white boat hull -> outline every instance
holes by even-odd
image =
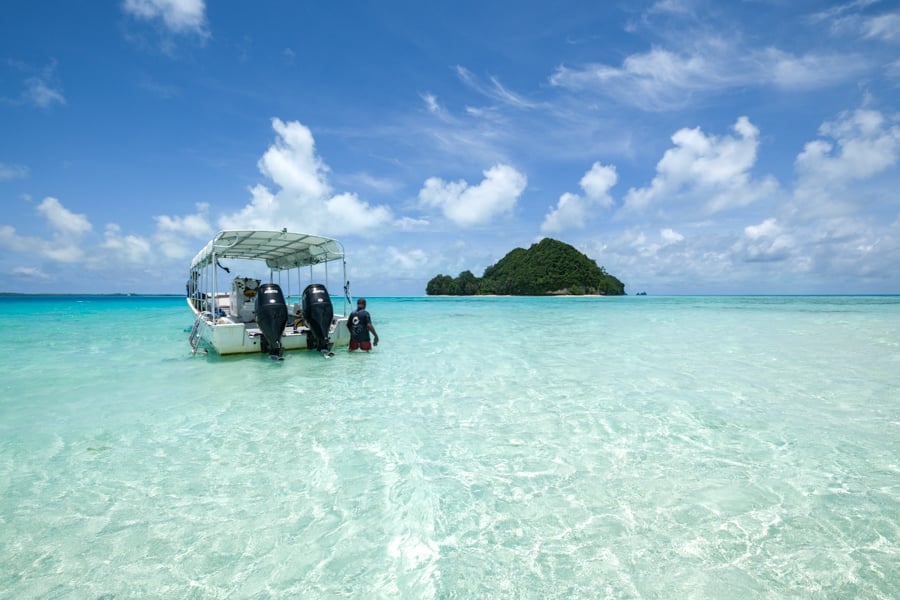
[[[188,304],[195,315],[195,323],[190,336],[190,341],[195,350],[211,352],[221,355],[246,354],[261,353],[260,344],[262,333],[256,322],[234,322],[228,317],[213,318],[210,313],[198,313],[189,300]],[[282,333],[281,343],[284,351],[307,350],[307,327],[301,326],[295,331],[292,324],[289,322]],[[347,317],[335,315],[329,331],[329,339],[335,348],[348,346],[350,337],[347,327]]]

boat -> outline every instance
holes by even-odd
[[[345,255],[342,244],[335,239],[315,235],[282,231],[251,230],[222,230],[191,260],[187,285],[187,303],[195,317],[188,340],[194,353],[203,352],[221,355],[266,354],[273,360],[282,360],[286,351],[316,350],[326,357],[334,356],[333,348],[349,345],[348,314],[353,304],[350,296]],[[329,275],[338,276],[343,287],[342,310],[337,310],[328,289]]]

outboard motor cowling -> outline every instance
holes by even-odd
[[[305,321],[309,329],[307,333],[307,348],[317,350],[321,352],[329,352],[332,346],[328,336],[333,318],[333,306],[328,292],[325,286],[320,284],[310,284],[304,290],[302,296],[302,308]]]
[[[271,358],[282,357],[283,349],[281,342],[281,337],[286,325],[288,317],[288,309],[280,286],[273,283],[259,285],[256,296],[256,316],[262,335],[260,347],[262,352],[268,352]]]

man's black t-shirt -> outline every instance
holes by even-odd
[[[361,342],[366,342],[370,341],[368,325],[371,321],[371,317],[367,311],[363,310],[354,311],[350,316],[348,321],[348,325],[351,335],[351,339]]]

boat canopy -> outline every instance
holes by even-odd
[[[190,266],[191,271],[197,271],[221,258],[234,259],[264,260],[271,270],[283,270],[297,267],[313,265],[334,260],[343,259],[344,255],[342,244],[333,239],[312,235],[285,231],[239,230],[226,230],[218,233],[193,259]]]

